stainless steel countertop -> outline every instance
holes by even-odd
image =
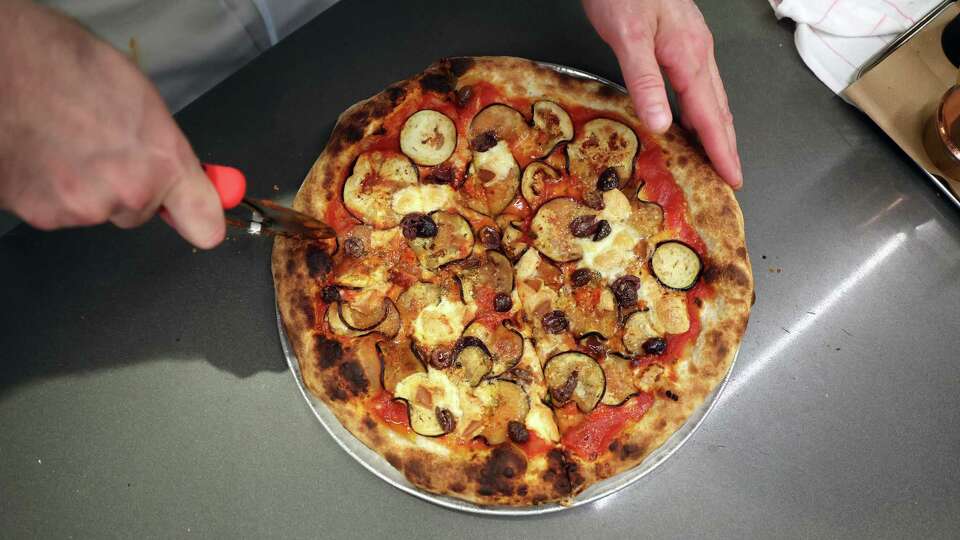
[[[274,324],[267,242],[234,236],[212,253],[195,253],[158,222],[136,232],[107,227],[42,234],[22,226],[0,239],[0,358],[0,529],[5,537],[136,537],[245,536],[402,538],[625,537],[955,537],[960,526],[960,356],[955,342],[960,325],[960,211],[948,206],[909,161],[870,121],[834,96],[799,62],[788,26],[777,23],[765,1],[699,2],[712,29],[738,129],[747,187],[740,194],[757,284],[757,300],[730,388],[697,434],[654,474],[616,496],[573,511],[529,519],[475,517],[432,506],[385,485],[342,452],[313,418],[284,365]],[[613,57],[593,34],[576,3],[498,1],[424,6],[385,1],[340,3],[182,112],[178,119],[203,159],[239,165],[253,180],[252,193],[289,198],[321,148],[336,115],[350,103],[422,68],[436,57],[459,54],[510,54],[567,64],[619,80]]]

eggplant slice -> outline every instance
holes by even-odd
[[[486,375],[490,372],[493,365],[493,361],[490,352],[484,347],[472,345],[463,348],[456,353],[456,357],[454,361],[454,372],[456,376],[471,386],[477,386]]]
[[[511,421],[523,423],[530,408],[529,398],[521,386],[513,382],[504,380],[490,380],[481,384],[476,388],[475,393],[483,405],[485,413],[483,423],[483,428],[480,434],[490,445],[502,444],[508,440],[508,426]]]
[[[392,197],[394,193],[405,187],[418,183],[417,170],[407,157],[395,152],[374,151],[361,154],[354,165],[352,173],[345,181],[343,191],[343,201],[349,211],[366,224],[382,229],[389,228],[398,225],[402,217],[392,209]]]
[[[565,312],[570,324],[570,329],[578,338],[591,333],[597,333],[606,338],[612,337],[618,329],[618,313],[615,299],[609,287],[590,284],[576,290],[572,290],[568,287],[562,288],[556,308]],[[590,289],[599,289],[596,302],[579,302],[576,296],[584,293],[576,291],[586,291]],[[590,294],[591,299],[595,296]]]
[[[413,431],[421,435],[432,437],[440,436],[452,431],[449,425],[445,426],[438,414],[449,415],[449,419],[455,425],[461,413],[459,406],[459,390],[442,371],[432,370],[428,372],[413,373],[398,383],[395,388],[395,396],[407,402],[410,425]]]
[[[349,337],[357,337],[366,335],[373,332],[377,332],[389,338],[393,337],[399,332],[400,326],[400,318],[398,310],[392,301],[388,298],[384,298],[385,314],[382,320],[377,324],[371,328],[363,329],[351,328],[341,317],[341,307],[342,301],[328,305],[326,315],[329,327],[334,334]]]
[[[493,104],[480,111],[471,122],[468,138],[474,151],[484,148],[492,141],[507,141],[514,152],[527,158],[536,159],[546,156],[560,142],[573,139],[573,126],[570,116],[558,104],[548,101],[537,101],[532,108],[532,124],[527,122],[523,115],[511,107],[501,104]]]
[[[606,385],[602,403],[608,405],[619,405],[638,392],[634,382],[634,376],[630,360],[615,353],[611,353],[604,356],[602,367],[605,375]]]
[[[473,159],[468,169],[467,177],[461,191],[467,206],[476,211],[489,216],[494,216],[500,213],[515,199],[520,183],[520,169],[505,141],[499,141],[495,146],[483,152],[473,151]]]
[[[558,183],[561,179],[560,174],[551,166],[541,161],[533,161],[524,170],[521,179],[521,194],[526,201],[532,205],[537,205],[541,200],[545,192],[547,184]]]
[[[664,217],[662,208],[656,203],[637,200],[628,222],[637,230],[639,234],[645,238],[650,238],[659,232],[662,226]]]
[[[532,112],[534,128],[538,131],[537,142],[540,148],[534,153],[539,157],[547,155],[558,143],[571,140],[574,134],[572,121],[568,113],[556,103],[549,101],[539,101],[533,104]]]
[[[549,359],[544,367],[544,376],[551,402],[555,409],[561,407],[571,401],[575,402],[579,410],[586,413],[594,409],[604,393],[606,383],[603,369],[594,359],[583,353],[570,351],[558,354]]]
[[[585,186],[594,187],[600,174],[609,167],[615,167],[622,187],[631,176],[633,168],[633,160],[639,148],[638,138],[631,128],[622,123],[612,120],[600,118],[587,122],[575,140],[567,146],[571,175],[579,179]]]
[[[500,104],[492,104],[480,111],[472,120],[468,132],[468,140],[472,149],[483,152],[491,142],[500,141],[512,142],[524,135],[529,128],[522,114],[518,111],[506,105]]]
[[[501,253],[493,250],[487,250],[483,256],[483,260],[479,266],[464,269],[459,272],[463,294],[464,301],[469,304],[476,304],[476,290],[480,287],[486,287],[491,289],[496,293],[510,294],[513,290],[514,280],[512,263]]]
[[[627,318],[624,324],[624,331],[622,339],[623,344],[627,352],[633,355],[643,354],[643,343],[652,338],[658,337],[662,337],[655,327],[650,311],[636,311]]]
[[[434,110],[425,109],[415,113],[408,118],[401,129],[400,138],[400,145],[401,151],[417,164],[425,166],[435,166],[447,160],[454,151],[457,141],[456,129],[453,121],[442,113]]]
[[[440,211],[429,214],[438,228],[435,236],[423,238],[418,237],[407,241],[416,255],[421,265],[431,270],[436,270],[441,266],[450,262],[463,259],[470,255],[474,244],[474,236],[469,223],[459,214]]]
[[[679,241],[672,240],[658,243],[651,260],[651,270],[654,275],[664,286],[676,290],[688,290],[694,286],[702,270],[702,263],[696,252],[689,246]]]
[[[571,198],[555,198],[542,205],[538,210],[531,223],[531,230],[533,234],[533,245],[545,256],[557,262],[565,262],[577,260],[582,257],[583,251],[579,241],[571,232],[570,225],[573,220],[585,216],[594,216],[598,213],[586,207]]]
[[[437,285],[432,283],[416,282],[409,287],[398,296],[396,304],[404,320],[413,320],[425,307],[435,305],[439,303],[441,299],[441,288]]]
[[[412,348],[412,343],[408,338],[399,342],[387,341],[378,342],[376,346],[381,366],[381,383],[384,389],[391,393],[395,393],[397,384],[412,374],[426,372],[426,368],[414,352]]]
[[[512,368],[519,363],[523,353],[524,343],[522,335],[517,331],[503,324],[499,324],[492,330],[481,322],[473,322],[465,330],[463,335],[467,337],[476,337],[486,346],[492,358],[493,363],[490,372],[490,376],[498,376]]]
[[[507,257],[514,262],[522,256],[529,246],[526,241],[523,233],[521,229],[522,224],[519,220],[515,220],[513,216],[501,214],[496,221],[502,232],[501,241],[502,248]]]

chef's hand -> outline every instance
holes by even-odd
[[[111,222],[126,229],[147,222],[162,205],[170,214],[164,218],[191,244],[208,249],[221,242],[225,233],[224,217],[216,191],[205,176],[192,149],[152,85],[127,58],[64,16],[26,0],[1,0],[0,18],[4,23],[0,38],[0,208],[11,210],[32,226],[46,230]]]
[[[678,96],[683,125],[695,131],[718,172],[734,189],[742,186],[742,172],[736,146],[736,137],[726,95],[715,61],[712,36],[700,12],[692,0],[582,0],[586,14],[602,39],[611,47],[617,58],[637,113],[649,130],[663,133],[671,124],[672,118],[660,68],[664,70]]]

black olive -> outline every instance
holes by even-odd
[[[666,390],[665,394],[667,398],[671,399],[673,401],[677,401],[679,400],[679,396],[678,396],[670,390]]]
[[[453,168],[449,165],[441,165],[432,170],[427,176],[426,179],[430,182],[436,184],[449,184],[453,183],[455,175]]]
[[[424,215],[418,220],[416,230],[416,236],[420,238],[431,238],[437,235],[438,229],[437,225],[430,216]]]
[[[455,430],[456,425],[456,421],[453,415],[449,410],[437,407],[435,410],[437,421],[444,433],[449,433]]]
[[[542,325],[547,332],[553,334],[558,334],[566,331],[569,327],[569,322],[564,312],[560,310],[555,310],[547,313],[542,317]]]
[[[476,136],[470,143],[470,149],[479,152],[484,152],[495,146],[498,142],[496,134],[493,130],[488,130]]]
[[[645,353],[651,355],[662,355],[666,351],[667,343],[665,339],[661,337],[655,337],[647,340],[641,345]]]
[[[487,249],[499,249],[501,244],[500,236],[496,228],[488,225],[481,228],[478,232],[481,244]]]
[[[363,256],[364,252],[364,247],[363,242],[361,239],[354,237],[350,237],[345,240],[344,247],[346,254],[355,258],[359,258]]]
[[[514,442],[518,444],[526,443],[529,439],[529,433],[523,423],[515,420],[508,421],[507,427],[509,438]]]
[[[428,363],[433,367],[437,369],[444,369],[448,367],[453,363],[454,359],[453,351],[445,349],[437,349],[430,354]]]
[[[599,176],[597,182],[597,189],[601,191],[608,191],[617,188],[619,185],[619,178],[616,169],[613,167],[607,167]]]
[[[628,307],[635,305],[638,299],[637,290],[640,284],[640,279],[632,275],[628,275],[619,278],[610,286],[619,306]]]
[[[417,213],[412,213],[404,216],[401,221],[401,230],[404,237],[409,240],[414,240],[417,236],[417,230],[420,218],[424,215]]]
[[[594,276],[594,272],[589,269],[585,268],[581,268],[574,271],[571,275],[571,284],[575,287],[580,287],[586,285],[591,281]]]
[[[495,311],[503,313],[504,312],[508,312],[512,307],[512,300],[509,294],[504,293],[500,292],[495,295],[494,300],[494,307]]]
[[[607,220],[600,220],[597,224],[595,233],[594,234],[592,240],[596,242],[601,240],[607,237],[611,232],[611,226]]]
[[[569,230],[572,235],[579,238],[590,236],[596,231],[596,215],[581,215],[572,220],[569,225]]]
[[[328,285],[323,288],[321,292],[321,299],[326,303],[332,303],[337,301],[340,299],[340,295],[338,287],[333,285]]]

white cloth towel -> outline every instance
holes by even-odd
[[[778,18],[789,18],[796,22],[795,43],[801,57],[814,74],[837,95],[852,82],[859,68],[896,37],[938,4],[940,0],[769,0]]]

